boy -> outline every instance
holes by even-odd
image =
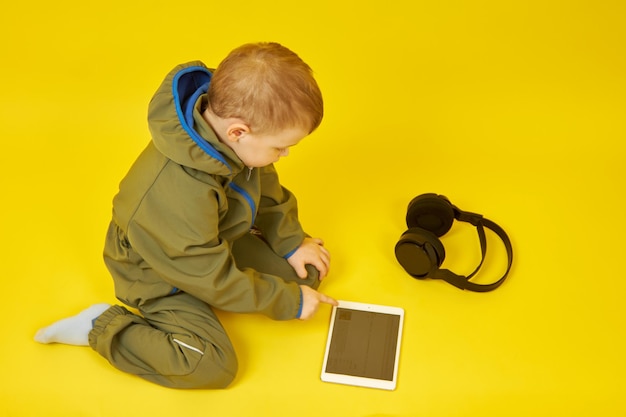
[[[72,317],[59,321],[39,331],[34,339],[42,343],[61,343],[91,346],[117,368],[165,386],[180,388],[223,388],[233,381],[238,364],[229,338],[211,307],[237,312],[258,312],[278,320],[311,318],[321,303],[338,304],[334,299],[316,291],[320,281],[328,274],[330,257],[321,240],[307,236],[299,224],[295,197],[280,185],[273,164],[320,125],[323,113],[322,96],[309,67],[295,53],[274,42],[237,47],[213,72],[199,62],[180,65],[168,75],[150,102],[148,118],[152,139],[120,184],[120,189],[113,202],[113,218],[105,241],[104,260],[114,280],[116,297],[126,305],[138,310],[140,316],[119,305],[97,304]]]

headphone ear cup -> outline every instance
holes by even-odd
[[[416,278],[426,278],[429,273],[437,269],[443,262],[445,258],[445,250],[443,245],[436,235],[429,231],[419,228],[409,228],[401,237],[395,247],[395,254],[398,261],[405,270],[410,275]]]
[[[429,231],[438,237],[442,236],[450,230],[455,218],[454,208],[447,198],[431,193],[419,195],[410,202],[407,210],[406,223],[409,228],[420,228]]]

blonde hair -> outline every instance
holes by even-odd
[[[208,107],[217,116],[223,118],[240,118],[256,133],[273,133],[282,129],[296,127],[305,129],[310,133],[318,127],[323,117],[323,102],[320,90],[312,74],[312,69],[293,52],[277,43],[257,43],[244,45],[232,51],[219,65],[212,77],[208,92]]]

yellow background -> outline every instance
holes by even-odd
[[[622,0],[436,1],[242,1],[234,2],[119,1],[95,2],[37,0],[5,3],[0,14],[0,137],[2,302],[0,416],[214,415],[219,416],[622,416],[626,414],[625,276],[626,53],[626,9]],[[330,310],[326,305],[311,322],[275,322],[258,315],[220,314],[238,352],[242,368],[232,387],[223,391],[181,391],[162,388],[116,370],[89,348],[38,345],[31,340],[37,328],[100,301],[115,302],[112,285],[100,256],[117,184],[149,138],[145,120],[148,101],[166,73],[177,64],[199,58],[212,67],[242,42],[275,40],[293,49],[313,67],[325,95],[326,116],[322,126],[278,165],[284,183],[299,196],[302,222],[309,233],[324,238],[333,255],[332,272],[320,289],[338,299],[400,306],[407,310],[397,390],[391,392],[324,383],[319,379]],[[442,282],[412,280],[397,263],[392,250],[404,228],[405,209],[411,198],[426,191],[444,194],[462,209],[481,213],[505,227],[515,246],[515,264],[507,282],[492,294],[462,292]],[[467,274],[479,257],[474,230],[458,222],[443,239],[447,252],[445,267]],[[483,281],[499,277],[505,255],[492,235]]]

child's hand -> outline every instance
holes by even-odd
[[[305,320],[309,319],[314,316],[319,307],[319,303],[326,303],[335,306],[339,304],[336,300],[309,287],[304,285],[300,286],[302,293],[302,310],[299,319],[301,320]]]
[[[299,277],[303,279],[307,278],[307,272],[305,266],[307,264],[313,265],[319,272],[319,280],[321,280],[328,274],[330,263],[330,255],[327,249],[322,245],[324,244],[322,240],[318,238],[305,238],[300,247],[287,259],[288,263],[292,266]]]

